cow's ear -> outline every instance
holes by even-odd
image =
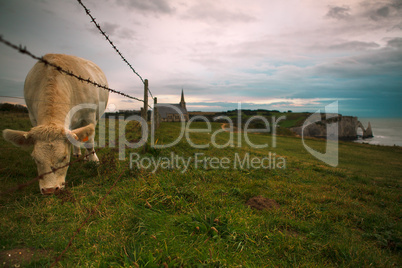
[[[88,138],[93,135],[95,131],[95,127],[94,124],[90,124],[88,125],[71,131],[75,139],[82,142],[88,141]]]
[[[3,131],[3,136],[5,140],[12,143],[16,146],[21,147],[28,147],[34,144],[34,140],[32,136],[28,134],[30,132],[12,130],[10,129],[6,129],[4,130]]]

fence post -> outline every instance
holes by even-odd
[[[144,107],[142,116],[146,122],[147,120],[148,122],[148,81],[146,78],[144,81]]]
[[[155,130],[159,128],[159,115],[157,105],[157,97],[154,97],[154,101],[153,116],[153,122]]]

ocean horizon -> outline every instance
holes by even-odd
[[[370,138],[364,139],[360,136],[355,142],[362,143],[366,143],[375,145],[394,146],[402,146],[402,118],[358,118],[363,125],[366,129],[370,121],[374,137]]]

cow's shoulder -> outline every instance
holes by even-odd
[[[88,61],[86,60],[75,56],[63,54],[56,54],[50,53],[52,54],[47,54],[42,58],[45,60],[53,64],[57,65],[61,67],[66,66],[68,66]]]
[[[73,71],[75,70],[81,72],[84,70],[89,71],[89,70],[93,70],[97,72],[98,73],[103,73],[102,71],[96,64],[89,60],[75,56],[63,54],[54,54],[50,53],[52,54],[46,54],[43,58],[44,60],[68,70]]]

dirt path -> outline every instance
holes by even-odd
[[[227,132],[229,132],[231,131],[227,128],[225,127],[229,124],[227,123],[222,123],[221,126],[222,129]],[[238,133],[238,131],[237,127],[233,127],[233,131],[231,132],[235,133]]]

